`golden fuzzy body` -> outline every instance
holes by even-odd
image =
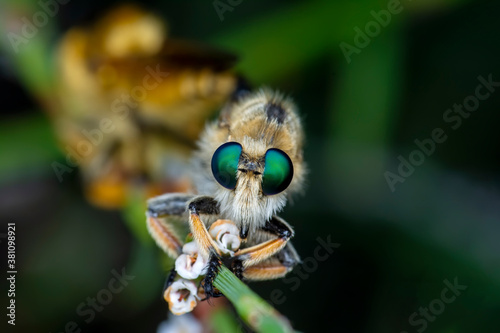
[[[263,227],[276,213],[282,210],[286,203],[288,196],[301,190],[303,184],[305,171],[302,148],[303,144],[303,131],[295,106],[291,100],[284,97],[280,94],[267,89],[263,89],[257,92],[245,95],[237,101],[229,104],[223,109],[218,120],[208,125],[203,133],[199,142],[199,148],[195,155],[194,162],[193,179],[199,194],[211,195],[219,204],[221,217],[234,221],[244,235],[247,231],[253,238],[262,232],[256,231]],[[273,195],[267,195],[263,193],[262,184],[265,167],[265,156],[268,149],[278,149],[287,154],[293,165],[293,177],[289,186],[281,192]],[[211,169],[210,161],[217,148],[227,142],[238,142],[242,148],[241,156],[238,162],[238,169],[236,177],[236,187],[232,190],[221,186],[215,179]]]
[[[197,194],[169,193],[148,200],[147,221],[148,229],[159,246],[171,256],[175,257],[181,254],[180,242],[168,221],[169,216],[180,216],[187,219],[190,232],[199,249],[199,253],[208,260],[207,270],[202,283],[205,295],[211,297],[217,294],[213,282],[220,266],[223,262],[224,253],[209,231],[217,220],[230,220],[237,228],[242,246],[231,255],[231,261],[226,263],[235,275],[242,279],[253,281],[282,278],[301,260],[290,241],[294,234],[292,227],[276,214],[283,209],[289,196],[301,190],[305,175],[302,147],[303,135],[301,124],[294,103],[280,94],[267,89],[263,89],[252,94],[240,89],[238,100],[227,103],[217,120],[207,125],[198,143],[198,149],[193,156],[192,183],[196,186]],[[162,222],[164,216],[167,221]]]

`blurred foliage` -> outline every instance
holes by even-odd
[[[290,94],[297,101],[305,122],[308,141],[305,154],[310,168],[308,192],[286,208],[282,216],[295,226],[296,235],[293,242],[303,259],[312,258],[321,236],[342,245],[312,272],[292,272],[288,279],[252,284],[251,288],[268,300],[301,331],[376,332],[416,332],[420,326],[411,326],[408,317],[440,296],[446,280],[455,279],[469,287],[433,321],[428,323],[427,332],[496,332],[500,300],[500,231],[499,186],[500,140],[498,131],[500,95],[495,92],[457,131],[447,132],[449,139],[436,147],[436,152],[392,193],[382,173],[397,170],[399,154],[406,158],[415,147],[414,140],[427,138],[434,128],[443,126],[442,113],[474,92],[478,75],[500,78],[499,3],[495,1],[402,1],[406,8],[348,64],[339,47],[340,42],[354,43],[354,28],[372,20],[371,11],[386,8],[388,1],[260,1],[243,1],[220,20],[211,2],[146,2],[169,21],[172,35],[208,41],[236,52],[241,58],[238,69],[255,85],[271,85]],[[60,184],[51,169],[51,161],[63,161],[47,119],[39,110],[51,88],[51,54],[56,32],[103,10],[103,1],[71,2],[61,7],[58,15],[18,54],[13,53],[7,40],[3,39],[1,88],[8,92],[14,86],[21,93],[9,95],[0,122],[0,221],[16,221],[19,228],[19,319],[17,331],[60,331],[68,321],[75,320],[84,331],[131,331],[152,332],[167,313],[160,292],[166,268],[158,264],[160,252],[151,245],[145,233],[141,203],[134,201],[122,215],[93,208],[82,199],[77,169]],[[95,295],[108,284],[111,270],[124,268],[137,278],[87,325],[75,311],[78,304]],[[21,5],[13,0],[2,2],[2,36],[9,29],[5,22],[20,22],[11,9]],[[37,97],[39,105],[26,105],[28,92]],[[283,291],[283,297],[273,299],[274,290]],[[37,8],[36,1],[21,2]]]
[[[1,135],[0,144],[0,150],[2,153],[0,168],[0,184],[5,183],[12,182],[21,178],[41,176],[48,173],[51,162],[60,155],[48,120],[40,114],[35,114],[21,118],[16,118],[0,123],[0,131]],[[37,146],[33,147],[35,141]],[[30,152],[24,154],[20,152]]]

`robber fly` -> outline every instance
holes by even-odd
[[[236,59],[234,55],[194,42],[169,38],[166,22],[155,15],[132,5],[121,5],[89,25],[70,29],[61,39],[57,53],[58,105],[52,110],[53,120],[62,146],[78,164],[83,174],[86,194],[90,201],[104,208],[118,208],[123,206],[130,187],[144,186],[145,196],[157,195],[169,191],[185,191],[190,187],[189,178],[184,176],[191,153],[207,119],[224,104],[235,90],[238,82],[237,76],[231,69]]]
[[[150,233],[160,247],[175,259],[181,252],[182,244],[169,217],[179,216],[189,223],[189,228],[203,255],[209,258],[208,271],[202,284],[208,297],[217,295],[212,283],[222,262],[216,245],[206,230],[218,219],[229,219],[238,226],[244,246],[235,253],[230,267],[235,274],[244,280],[268,280],[282,277],[292,269],[300,260],[289,240],[294,234],[291,226],[277,215],[284,207],[289,196],[300,191],[304,182],[305,170],[303,159],[303,131],[295,106],[292,101],[275,92],[266,89],[256,92],[248,93],[226,105],[215,122],[209,124],[201,136],[192,163],[194,184],[197,190],[196,194],[169,193],[148,200],[147,222]]]

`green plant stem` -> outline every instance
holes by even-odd
[[[253,329],[258,332],[272,333],[277,332],[294,332],[288,320],[270,305],[256,294],[246,285],[241,281],[224,266],[222,266],[214,282],[214,286],[218,289],[232,302],[241,318]]]

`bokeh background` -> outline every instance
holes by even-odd
[[[370,12],[387,9],[389,1],[252,1],[233,2],[221,19],[212,1],[145,1],[140,4],[168,20],[171,36],[202,41],[238,54],[237,70],[254,86],[268,85],[292,96],[300,108],[307,136],[305,155],[310,171],[306,192],[288,205],[282,215],[295,227],[294,245],[303,258],[313,257],[320,238],[340,244],[330,256],[305,275],[292,271],[293,282],[281,280],[251,284],[251,288],[289,318],[296,329],[305,332],[498,332],[500,305],[500,130],[500,91],[493,92],[456,130],[443,120],[444,112],[474,93],[480,75],[500,82],[500,1],[435,0],[401,1],[402,12],[391,17],[391,22],[347,61],[340,48],[342,41],[354,46],[355,26],[363,29],[373,18]],[[10,25],[2,24],[0,56],[0,90],[3,102],[0,114],[0,233],[5,234],[9,221],[17,224],[17,318],[15,328],[7,326],[7,332],[62,332],[68,321],[75,321],[84,332],[154,332],[168,312],[160,294],[168,267],[159,251],[137,226],[143,224],[141,212],[98,209],[85,200],[78,171],[66,175],[60,184],[50,164],[64,159],[51,123],[34,91],[51,69],[50,50],[69,27],[91,21],[116,1],[69,1],[30,42],[34,50],[28,54],[15,54],[5,37]],[[106,287],[114,270],[124,269],[136,278],[88,324],[75,312],[79,304]],[[386,171],[397,173],[400,155],[407,159],[417,147],[414,141],[428,139],[435,128],[442,128],[448,138],[392,191],[385,178]],[[456,280],[468,288],[425,325],[408,322],[413,313],[439,299],[447,281]],[[17,12],[20,16],[40,9],[35,1],[1,0],[0,16]],[[6,265],[6,239],[2,239],[2,271]],[[277,302],[271,295],[277,290],[283,293]],[[14,19],[0,18],[5,23]]]

